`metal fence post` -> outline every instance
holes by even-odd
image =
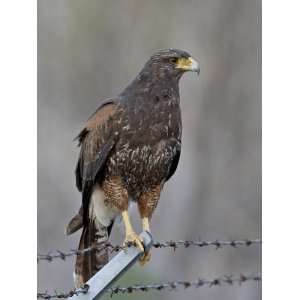
[[[128,247],[127,251],[123,250],[119,253],[87,282],[88,287],[88,291],[85,293],[81,293],[68,298],[70,300],[95,300],[100,299],[108,288],[125,272],[136,262],[143,252],[136,247]],[[139,235],[143,240],[144,247],[148,251],[151,247],[153,243],[152,237],[149,232],[144,231]]]

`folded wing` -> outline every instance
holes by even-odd
[[[76,169],[76,183],[77,187],[82,193],[83,223],[87,222],[89,201],[95,182],[101,181],[101,178],[105,164],[118,138],[118,121],[121,117],[122,114],[119,103],[113,100],[109,100],[102,104],[90,118],[84,128],[80,133],[77,138],[81,147],[80,153]]]

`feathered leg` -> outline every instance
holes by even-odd
[[[150,232],[150,224],[149,224],[153,213],[157,205],[160,195],[161,190],[161,186],[157,185],[159,186],[155,186],[148,191],[142,194],[139,199],[138,202],[138,207],[140,215],[142,219],[142,225],[143,231],[147,231]],[[150,260],[151,256],[150,252],[148,251],[142,256],[140,260],[140,264],[143,265]]]
[[[129,243],[134,243],[142,252],[144,249],[141,238],[135,233],[132,227],[129,216],[128,212],[129,200],[128,193],[125,187],[124,187],[122,179],[118,177],[114,177],[106,180],[103,184],[103,189],[108,200],[110,204],[119,209],[121,213],[125,227],[125,239],[123,244],[126,246]]]

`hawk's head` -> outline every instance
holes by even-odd
[[[189,71],[196,72],[199,76],[200,70],[199,65],[197,61],[191,57],[191,55],[185,51],[177,49],[171,49],[166,49],[157,51],[156,53],[152,55],[150,59],[146,65],[147,67],[155,70],[163,75],[168,75],[178,77],[180,77],[184,72]]]

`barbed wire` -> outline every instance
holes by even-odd
[[[84,294],[88,292],[89,287],[88,285],[84,285],[84,287],[74,290],[69,291],[71,292],[65,293],[59,293],[56,291],[55,290],[54,294],[48,294],[48,292],[47,291],[43,292],[38,292],[37,294],[37,298],[40,299],[65,299],[71,297],[75,295]]]
[[[244,246],[249,247],[249,246],[262,243],[261,239],[246,239],[242,240],[230,240],[226,241],[222,240],[207,241],[197,240],[199,241],[187,240],[180,240],[174,241],[172,240],[164,242],[154,242],[152,247],[160,249],[163,248],[171,248],[175,251],[178,247],[182,247],[187,248],[192,246],[199,247],[207,247],[212,246],[216,248],[214,249],[219,249],[225,246],[235,248],[239,246]],[[70,251],[65,252],[58,250],[49,252],[46,254],[38,254],[37,261],[44,260],[51,262],[56,259],[64,260],[68,257],[78,255],[82,255],[86,253],[90,252],[96,249],[99,250],[103,250],[106,248],[111,252],[117,252],[126,248],[126,247],[119,245],[114,245],[108,242],[100,245],[93,246],[80,250],[71,249]],[[128,244],[127,247],[135,246],[133,244]]]
[[[199,288],[205,286],[212,287],[216,286],[220,286],[223,284],[229,285],[238,284],[240,285],[246,282],[252,281],[253,282],[257,282],[261,281],[261,275],[259,274],[249,275],[241,274],[237,276],[231,275],[225,275],[211,279],[203,279],[199,278],[193,281],[178,281],[166,282],[150,284],[136,284],[131,286],[125,287],[115,287],[111,288],[106,291],[108,293],[112,296],[116,294],[121,294],[137,292],[148,292],[152,290],[161,291],[165,290],[170,291],[176,291],[180,288]],[[77,295],[81,293],[88,293],[88,284],[82,288],[68,293],[55,293],[51,295],[46,292],[37,294],[37,298],[46,299],[63,299]]]
[[[247,275],[241,274],[238,276],[229,275],[225,275],[212,279],[203,279],[199,278],[194,281],[176,281],[163,283],[153,284],[140,284],[127,287],[117,287],[109,289],[110,290],[106,291],[112,295],[120,293],[124,294],[125,293],[130,293],[138,291],[147,292],[151,290],[155,290],[159,291],[164,290],[172,291],[173,290],[177,290],[179,287],[188,288],[192,287],[197,288],[204,286],[208,286],[211,287],[216,286],[220,286],[223,284],[233,285],[235,283],[241,284],[248,281],[261,281],[261,274],[251,275]]]

